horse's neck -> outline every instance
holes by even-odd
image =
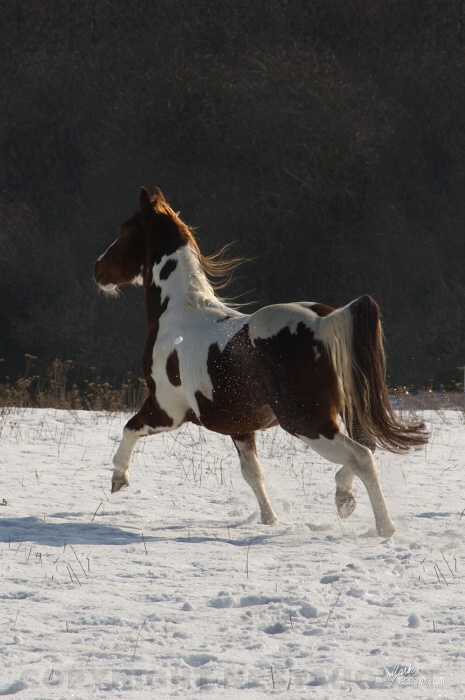
[[[189,245],[185,245],[169,256],[164,256],[160,262],[154,264],[146,287],[147,319],[148,325],[159,318],[162,313],[169,312],[178,313],[183,309],[212,307],[222,311],[228,308],[216,295],[204,272],[196,253]]]

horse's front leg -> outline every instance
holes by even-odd
[[[168,430],[173,428],[173,422],[159,407],[155,406],[151,398],[152,397],[148,397],[139,412],[129,420],[123,430],[123,438],[113,459],[114,470],[112,477],[112,484],[111,493],[117,492],[124,486],[129,486],[129,471],[132,455],[135,447],[139,439],[143,437]]]
[[[245,480],[251,487],[257,499],[261,513],[261,522],[264,524],[273,524],[279,520],[267,496],[264,484],[264,473],[257,456],[256,450],[255,437],[254,432],[248,434],[231,436],[235,445],[239,455],[242,474]]]
[[[142,430],[135,430],[130,427],[130,420],[123,430],[123,438],[113,459],[114,470],[112,478],[111,494],[117,492],[124,486],[129,486],[129,469],[134,448],[139,439],[149,433],[143,433]]]

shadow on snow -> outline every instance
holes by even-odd
[[[15,518],[0,518],[0,543],[12,545],[24,542],[34,542],[41,545],[61,547],[65,544],[92,545],[123,545],[140,544],[144,542],[165,542],[170,541],[191,544],[216,541],[242,547],[266,542],[273,538],[273,533],[258,533],[251,536],[249,531],[244,537],[237,537],[237,528],[249,524],[248,522],[232,524],[228,529],[228,536],[219,536],[213,531],[220,530],[223,534],[226,528],[225,523],[189,523],[158,527],[155,525],[148,531],[143,532],[139,529],[123,528],[98,522],[54,522],[50,519],[57,516],[49,516],[48,522],[32,516]],[[176,532],[183,533],[175,537]],[[205,535],[206,529],[211,532]],[[200,535],[199,529],[204,530]]]

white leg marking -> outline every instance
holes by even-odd
[[[123,438],[113,459],[114,470],[112,477],[112,493],[116,492],[123,486],[129,485],[129,470],[132,454],[136,444],[142,435],[139,433],[142,431],[134,431],[124,427],[123,434]]]
[[[259,461],[256,453],[254,440],[246,439],[241,440],[233,438],[235,444],[239,455],[242,474],[245,480],[252,489],[257,499],[261,513],[261,522],[264,524],[272,524],[278,521],[278,517],[275,513],[266,493],[264,482],[264,472]]]
[[[155,429],[148,426],[145,426],[139,430],[132,430],[126,427],[123,430],[123,438],[113,459],[114,469],[112,479],[112,493],[116,492],[123,486],[129,486],[129,471],[132,454],[136,445],[140,438],[159,432],[164,432],[166,428]]]
[[[390,517],[385,501],[372,453],[368,448],[363,446],[344,435],[337,433],[334,438],[330,440],[322,436],[317,439],[312,440],[303,436],[297,436],[323,457],[331,462],[344,465],[336,476],[337,485],[342,487],[342,493],[349,485],[349,491],[351,486],[347,470],[348,469],[362,480],[367,490],[373,510],[378,534],[383,537],[390,537],[395,531],[395,527]]]
[[[335,500],[340,519],[348,518],[353,512],[356,506],[355,498],[352,489],[354,478],[354,474],[348,466],[342,466],[335,476],[336,486],[336,493]]]

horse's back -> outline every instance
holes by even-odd
[[[283,332],[293,335],[297,333],[299,326],[304,327],[313,335],[317,334],[321,316],[315,309],[315,307],[321,306],[313,302],[294,302],[292,303],[275,304],[263,307],[249,317],[248,323],[251,342],[255,345],[257,340],[270,339],[277,336]]]

